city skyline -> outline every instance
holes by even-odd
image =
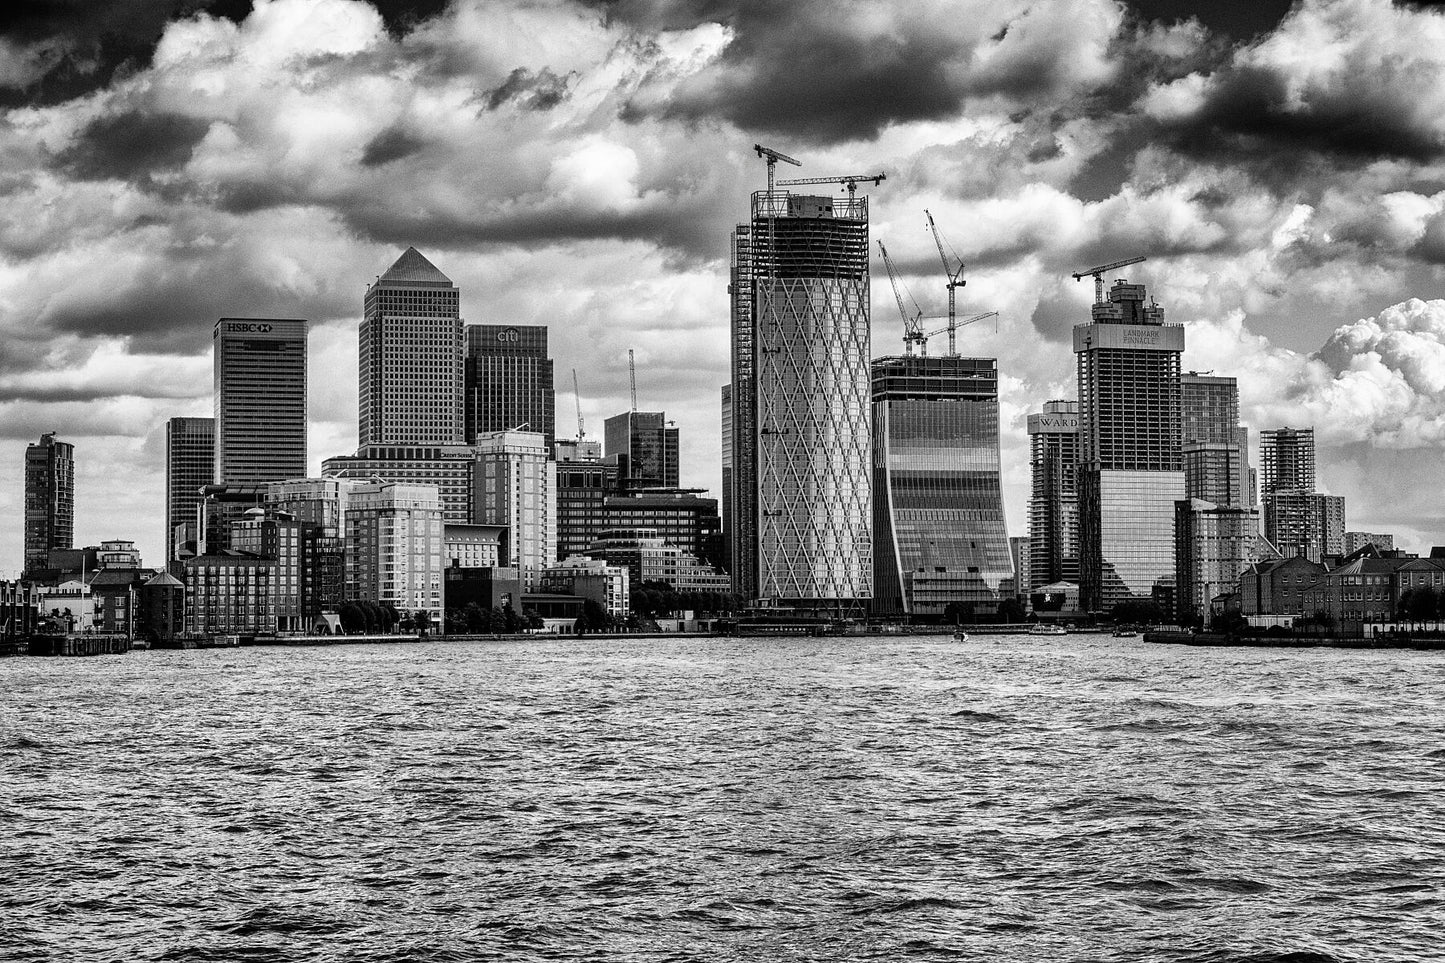
[[[800,3],[786,32],[814,30],[832,56],[798,62],[792,104],[781,98],[781,53],[755,12],[722,10],[711,23],[664,4],[648,15],[624,3],[605,17],[579,3],[488,18],[500,8],[461,4],[392,23],[361,2],[276,0],[229,21],[208,16],[153,24],[161,43],[127,69],[45,80],[58,46],[20,35],[4,101],[18,177],[9,201],[28,234],[8,237],[0,379],[0,513],[20,510],[24,446],[49,430],[76,447],[76,544],[133,537],[148,560],[161,559],[166,420],[210,413],[208,335],[219,317],[311,318],[309,468],[355,445],[357,304],[365,285],[413,243],[457,281],[466,322],[548,326],[557,371],[577,367],[588,426],[628,408],[627,348],[636,348],[641,393],[681,427],[683,483],[721,495],[717,389],[727,382],[727,235],[765,175],[750,146],[762,140],[805,161],[799,176],[881,169],[889,179],[871,191],[872,232],[897,256],[909,289],[932,314],[946,301],[922,215],[926,206],[968,266],[960,308],[1003,311],[999,325],[963,329],[960,354],[998,358],[1005,499],[1010,533],[1027,531],[1027,413],[1073,393],[1067,330],[1086,319],[1090,292],[1067,272],[1119,257],[1149,256],[1123,274],[1150,287],[1189,332],[1182,366],[1238,378],[1245,427],[1315,426],[1321,490],[1348,497],[1351,528],[1399,533],[1401,547],[1426,548],[1445,523],[1423,494],[1377,495],[1383,478],[1425,481],[1440,463],[1445,413],[1431,359],[1444,351],[1445,302],[1410,303],[1439,297],[1440,167],[1441,14],[1377,2],[1307,3],[1252,23],[1175,22],[1180,5],[989,6],[973,27],[938,30],[928,9],[890,11],[877,23],[825,24],[826,6]],[[888,34],[884,68],[915,63],[925,46],[950,69],[924,73],[933,91],[862,72],[844,55]],[[896,354],[902,329],[884,284],[872,290],[872,357]],[[19,524],[0,532],[0,570],[20,567]],[[350,108],[337,97],[361,81],[380,85],[374,104]],[[1300,95],[1282,105],[1248,95],[1251,77]],[[1370,114],[1372,137],[1349,142],[1340,119]],[[1389,56],[1406,58],[1418,79],[1381,80]],[[419,70],[409,88],[386,79],[396,63]],[[566,51],[540,41],[549,31],[572,41]],[[1023,68],[1038,61],[1061,64],[1045,77]],[[347,124],[286,122],[316,115]]]

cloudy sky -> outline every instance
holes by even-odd
[[[873,195],[873,230],[902,266],[910,294],[932,315],[947,303],[924,209],[967,263],[961,310],[999,310],[1001,320],[964,329],[961,351],[1000,359],[1009,531],[1025,535],[1026,414],[1046,399],[1074,397],[1070,326],[1087,319],[1093,287],[1069,272],[1126,256],[1150,258],[1129,270],[1187,330],[1186,367],[1239,377],[1247,426],[1315,425],[1322,489],[1347,496],[1350,528],[1395,531],[1413,549],[1445,541],[1445,510],[1439,505],[1445,409],[1445,14],[1432,5],[1353,0],[1186,3],[1167,0],[898,0],[538,0],[531,2],[348,0],[51,0],[8,5],[0,23],[0,511],[0,576],[21,565],[23,446],[51,429],[78,446],[77,544],[133,537],[150,563],[161,562],[165,419],[210,412],[210,331],[218,316],[311,318],[311,462],[355,448],[355,332],[365,285],[414,244],[459,284],[467,321],[548,324],[558,371],[559,430],[571,428],[570,368],[576,366],[589,428],[627,406],[627,349],[636,349],[641,407],[666,409],[683,429],[685,483],[718,489],[718,387],[727,380],[727,236],[765,175],[750,146],[759,140],[805,161],[799,176],[887,171]],[[874,265],[873,353],[898,353],[902,326],[881,266]]]

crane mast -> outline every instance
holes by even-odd
[[[635,362],[633,349],[628,350],[629,365],[631,412],[637,413],[637,393],[635,371]]]
[[[578,437],[579,442],[585,439],[585,430],[579,391],[576,369],[572,368],[572,379],[574,383],[574,398],[576,403],[577,415]]]
[[[954,321],[956,314],[956,289],[967,284],[961,277],[964,267],[962,260],[958,259],[958,268],[950,269],[949,260],[944,250],[944,244],[931,213],[925,210],[929,227],[936,245],[945,276],[948,296],[949,340],[949,356],[956,356],[956,325]]]
[[[772,194],[775,188],[775,172],[776,162],[781,161],[796,166],[802,166],[801,162],[785,154],[756,143],[753,148],[759,157],[765,160],[767,165],[768,193]]]
[[[912,356],[915,344],[919,344],[926,354],[926,341],[919,336],[922,314],[921,309],[911,318],[905,305],[901,283],[894,264],[883,242],[877,241],[904,326],[903,337],[906,356]]]

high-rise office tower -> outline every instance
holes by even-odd
[[[1003,509],[1000,470],[997,366],[994,359],[903,356],[872,361],[874,536],[874,611],[882,615],[941,616],[950,605],[961,605],[966,615],[995,615],[1004,585],[1014,574]]]
[[[166,487],[166,562],[177,559],[177,543],[194,542],[199,538],[198,510],[204,500],[201,489],[213,483],[215,476],[215,419],[203,417],[173,417],[167,423]],[[176,537],[179,528],[182,537]]]
[[[359,445],[455,445],[464,441],[463,387],[464,381],[463,325],[459,313],[459,292],[455,284],[412,246],[365,291],[363,320],[359,330]]]
[[[630,411],[606,419],[604,426],[604,458],[618,467],[619,483],[625,489],[666,487],[675,489],[679,484],[679,430],[667,421],[665,413]]]
[[[307,321],[301,320],[221,318],[213,331],[213,359],[215,483],[251,485],[306,475],[307,447]]]
[[[733,232],[731,270],[734,511],[733,573],[736,594],[821,613],[860,612],[872,595],[873,549],[870,444],[868,197],[796,196],[780,190],[753,194],[751,220]]]
[[[544,326],[470,324],[465,327],[464,402],[466,440],[471,443],[480,435],[498,431],[522,430],[543,434],[550,451],[555,438],[555,399],[553,361],[548,355],[548,329]]]
[[[57,441],[55,433],[45,433],[36,444],[28,444],[25,455],[24,537],[24,563],[27,570],[46,566],[51,549],[69,549],[73,546],[74,528],[74,448],[72,444]]]
[[[1027,596],[1040,587],[1064,581],[1077,583],[1079,579],[1079,518],[1078,511],[1079,407],[1077,401],[1046,401],[1042,412],[1028,415],[1027,428],[1030,439],[1032,484],[1029,505],[1029,584],[1019,583],[1019,593]]]
[[[1077,358],[1080,417],[1080,603],[1086,611],[1109,611],[1115,604],[1133,599],[1150,599],[1170,591],[1174,578],[1174,503],[1184,495],[1180,361],[1184,343],[1183,326],[1165,323],[1163,308],[1146,300],[1145,286],[1120,280],[1109,290],[1107,300],[1092,305],[1092,322],[1075,326],[1073,338]]]
[[[1228,506],[1249,506],[1255,503],[1248,445],[1248,430],[1239,424],[1238,388],[1236,378],[1188,372],[1181,375],[1182,439],[1186,476],[1186,498],[1197,498]]]

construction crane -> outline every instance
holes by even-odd
[[[973,316],[961,321],[951,317],[947,325],[926,333],[920,332],[914,338],[922,346],[922,355],[927,356],[927,340],[946,331],[950,333],[950,357],[955,357],[956,353],[952,350],[953,340],[952,335],[957,329],[976,322],[1000,316],[997,311],[990,311]],[[931,318],[920,318],[919,322],[930,320],[943,320],[942,316]]]
[[[767,163],[768,193],[773,193],[775,186],[775,167],[777,162],[781,161],[796,166],[802,166],[801,162],[789,156],[756,143],[753,148],[760,158],[764,159]]]
[[[631,410],[633,413],[637,413],[637,393],[635,371],[635,362],[633,349],[628,349],[629,363]]]
[[[952,323],[956,315],[956,289],[966,285],[966,281],[961,278],[964,268],[963,260],[955,255],[958,265],[956,269],[950,268],[949,260],[944,250],[944,244],[931,213],[925,209],[926,217],[939,254],[945,276],[948,296],[949,340],[949,356],[956,356],[956,324]]]
[[[916,311],[911,318],[904,302],[903,287],[893,262],[883,242],[879,240],[878,245],[893,291],[904,326],[903,338],[905,346],[905,354],[909,356],[913,354],[914,345],[918,344],[926,350],[926,340],[920,337],[921,323],[923,312],[914,301]]]
[[[576,403],[577,415],[578,437],[579,442],[585,439],[585,430],[576,369],[572,368],[572,379],[574,383],[574,398]]]
[[[1104,303],[1104,274],[1122,267],[1145,261],[1146,257],[1141,256],[1126,259],[1073,273],[1072,277],[1077,281],[1087,276],[1093,276],[1095,283],[1095,303]]]
[[[849,195],[850,201],[855,195],[858,182],[872,182],[875,186],[887,178],[885,172],[871,175],[844,175],[829,177],[817,177],[793,179],[778,181],[776,186],[793,186],[817,184],[839,184],[845,187]]]

